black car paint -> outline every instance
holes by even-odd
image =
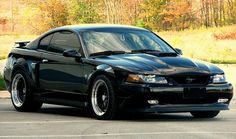
[[[127,70],[131,72],[134,71],[135,73],[139,72],[142,74],[159,74],[163,75],[178,74],[184,73],[185,74],[213,74],[223,74],[223,71],[217,67],[213,65],[207,65],[203,63],[179,56],[175,57],[158,57],[154,55],[141,53],[139,54],[127,54],[117,55],[105,56],[100,58],[96,58],[93,60],[103,63],[105,63],[114,67]]]
[[[77,106],[87,106],[88,104],[90,84],[97,75],[104,74],[111,79],[116,89],[117,96],[119,100],[120,107],[133,106],[130,102],[134,102],[134,105],[139,106],[147,106],[145,102],[148,99],[164,99],[163,103],[188,103],[198,101],[197,103],[208,103],[219,98],[226,98],[231,99],[233,89],[231,83],[200,85],[201,86],[171,84],[164,86],[160,86],[153,84],[143,84],[127,83],[125,80],[129,73],[144,74],[153,74],[165,76],[167,77],[173,75],[208,75],[223,74],[224,72],[214,65],[185,58],[179,55],[173,56],[158,57],[154,54],[143,53],[107,55],[101,56],[89,57],[81,39],[80,32],[87,31],[98,30],[126,29],[148,31],[143,29],[126,27],[84,27],[80,28],[76,26],[71,27],[64,27],[55,29],[46,33],[25,47],[19,48],[14,48],[9,55],[4,72],[4,77],[8,89],[10,92],[10,83],[12,79],[12,75],[16,70],[21,69],[25,71],[29,75],[31,85],[38,90],[35,94],[35,98],[41,101],[49,103]],[[63,54],[59,54],[37,49],[38,43],[43,37],[57,31],[71,31],[77,34],[84,52],[80,60],[76,60],[72,57],[64,57]],[[206,98],[200,100],[193,98],[183,98],[184,90],[189,88],[204,88],[206,92]],[[217,107],[223,110],[229,107],[225,103],[223,108]]]

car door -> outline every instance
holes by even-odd
[[[83,74],[83,65],[82,60],[78,61],[71,57],[63,57],[63,50],[73,49],[77,50],[83,55],[82,49],[78,38],[77,34],[69,31],[59,31],[54,33],[47,36],[40,41],[39,46],[40,49],[38,50],[42,52],[42,61],[39,67],[39,84],[40,88],[44,91],[43,95],[49,97],[57,98],[58,97],[66,98],[70,94],[83,94],[84,87],[85,81]]]

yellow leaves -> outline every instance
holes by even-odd
[[[34,1],[34,4],[26,10],[25,11],[26,16],[31,16],[26,21],[30,27],[31,26],[36,32],[37,33],[41,33],[46,31],[52,28],[59,27],[57,26],[62,26],[67,24],[67,15],[68,15],[67,11],[68,11],[66,6],[64,2],[61,0],[48,0],[44,1],[40,0],[41,1]],[[33,11],[33,15],[32,13]]]

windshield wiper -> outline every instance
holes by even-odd
[[[94,56],[103,55],[107,55],[120,54],[124,54],[127,52],[123,51],[101,51],[103,52],[99,52],[90,54],[90,56]]]
[[[131,53],[143,53],[150,54],[161,57],[170,56],[177,56],[177,54],[173,52],[162,52],[158,50],[146,49],[141,49],[139,50],[132,50]]]
[[[132,50],[131,53],[141,53],[154,52],[161,52],[159,50],[145,49],[141,49],[137,50]]]
[[[177,56],[177,53],[171,52],[160,52],[162,53],[152,54],[157,56],[160,57],[166,57],[173,56],[173,57]]]

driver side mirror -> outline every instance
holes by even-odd
[[[76,50],[72,49],[68,49],[64,51],[63,54],[64,57],[72,57],[77,59],[81,59],[82,55]]]
[[[177,48],[174,49],[176,50],[178,54],[183,55],[183,53],[181,49]]]

